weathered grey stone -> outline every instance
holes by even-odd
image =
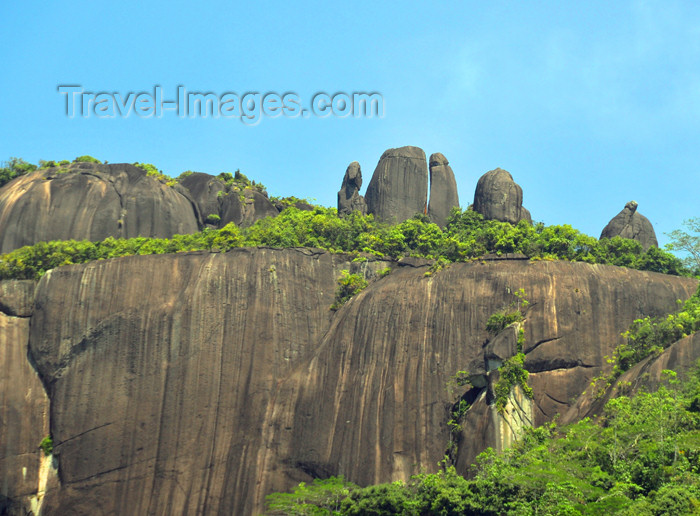
[[[362,177],[360,165],[356,160],[350,164],[347,168],[340,191],[338,193],[338,215],[348,215],[354,211],[358,211],[363,214],[367,214],[367,206],[364,197],[359,195],[359,191],[362,185]]]
[[[219,215],[219,200],[220,192],[226,192],[226,185],[224,181],[210,174],[195,172],[182,179],[179,183],[189,191],[191,196],[197,204],[201,213],[202,219],[206,220],[209,215]]]
[[[406,479],[422,470],[435,471],[449,437],[446,382],[477,357],[483,365],[486,320],[513,299],[507,287],[523,288],[531,302],[524,327],[527,379],[534,392],[531,411],[517,394],[512,399],[537,426],[564,412],[608,365],[606,361],[632,319],[668,313],[697,289],[697,280],[609,266],[569,262],[507,260],[494,262],[457,263],[426,279],[425,267],[401,266],[371,284],[337,312],[329,311],[341,272],[361,265],[352,256],[310,249],[240,249],[223,253],[200,252],[128,257],[57,268],[47,273],[38,284],[32,320],[0,315],[0,356],[18,342],[0,375],[0,430],[6,455],[0,466],[12,499],[36,492],[42,470],[37,441],[52,433],[55,459],[60,468],[60,484],[47,489],[41,514],[118,514],[143,514],[152,509],[170,514],[261,514],[265,495],[289,489],[316,476],[341,474],[360,485]],[[485,392],[463,418],[464,434],[456,454],[458,472],[465,472],[485,446],[500,447],[509,439]],[[51,399],[51,415],[27,356],[27,347]],[[509,404],[504,421],[515,428],[519,423]]]
[[[520,329],[520,324],[514,323],[504,329],[490,340],[484,350],[484,359],[486,363],[487,371],[491,371],[499,368],[505,360],[516,355],[518,351],[517,348],[518,333]]]
[[[430,168],[430,198],[428,212],[431,221],[443,227],[445,226],[448,218],[453,207],[459,206],[458,192],[455,177],[448,161],[442,153],[436,153],[431,155],[429,162]]]
[[[365,195],[368,212],[374,214],[378,220],[386,222],[399,222],[411,218],[417,213],[427,214],[427,199],[428,173],[426,159],[424,151],[417,147],[407,146],[385,151],[381,157],[375,170]]]
[[[230,222],[234,222],[238,227],[247,227],[253,224],[258,220],[270,216],[277,216],[279,212],[266,196],[256,190],[250,188],[246,188],[241,191],[232,191],[224,196],[219,197],[220,206],[219,210],[221,218],[220,221],[220,227],[222,227]]]
[[[168,186],[136,166],[129,164],[114,164],[74,163],[65,167],[40,170],[15,179],[0,189],[0,253],[5,253],[26,245],[42,241],[75,239],[97,241],[110,237],[122,238],[145,237],[167,238],[175,234],[196,233],[199,229],[199,215],[195,201],[181,190]]]
[[[497,220],[514,224],[522,220],[531,221],[530,212],[522,207],[523,195],[521,187],[514,181],[510,173],[505,170],[498,168],[485,173],[478,181],[475,193],[473,209],[484,216],[488,220]]]
[[[636,211],[638,205],[636,201],[631,201],[626,204],[624,209],[609,222],[603,230],[600,238],[612,238],[616,236],[635,240],[641,243],[645,251],[652,246],[658,247],[658,242],[653,227],[648,219]]]
[[[0,282],[0,311],[6,315],[18,317],[27,317],[31,316],[34,302],[34,294],[36,283],[34,280],[6,280]]]

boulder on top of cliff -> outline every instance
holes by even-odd
[[[367,206],[364,197],[359,195],[359,191],[362,185],[362,177],[360,165],[356,160],[348,166],[341,186],[341,190],[338,192],[337,205],[339,215],[347,215],[355,211],[359,211],[363,215],[367,213]]]
[[[219,192],[226,192],[226,183],[221,179],[209,174],[198,172],[194,172],[181,179],[180,184],[187,189],[199,208],[202,217],[205,221],[209,215],[215,215],[220,216],[219,211]]]
[[[246,227],[250,226],[260,219],[270,216],[277,216],[279,212],[265,194],[251,188],[245,188],[242,190],[234,190],[224,195],[219,197],[220,228],[232,221],[239,227]]]
[[[130,238],[139,236],[165,238],[177,234],[195,233],[199,228],[199,216],[196,204],[183,189],[174,188],[149,175],[142,169],[130,164],[73,163],[68,165],[41,170],[16,178],[0,189],[0,253],[5,253],[23,246],[43,241],[75,239],[97,241],[110,237]]]
[[[513,179],[510,173],[500,168],[497,168],[486,173],[479,179],[476,188],[473,207],[474,211],[480,213],[488,220],[497,220],[514,224],[522,220],[531,221],[530,212],[522,207],[523,196],[522,189]]]
[[[435,153],[430,156],[429,164],[430,166],[430,194],[428,212],[431,221],[442,227],[446,225],[447,220],[453,207],[459,207],[459,202],[457,186],[453,171],[444,155],[440,153]]]
[[[427,214],[427,208],[428,170],[424,151],[418,147],[406,146],[385,151],[381,157],[366,191],[365,198],[367,205],[368,213],[372,213],[378,220],[386,222],[401,222],[412,217],[417,213]]]
[[[652,225],[648,219],[636,211],[638,203],[634,201],[630,201],[625,205],[624,209],[613,218],[606,226],[603,230],[600,238],[612,238],[616,236],[635,240],[641,243],[645,251],[651,247],[658,247],[658,242]]]

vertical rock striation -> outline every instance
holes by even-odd
[[[0,367],[0,514],[28,514],[39,502],[42,480],[41,467],[47,460],[38,446],[43,438],[49,435],[49,400],[39,377],[27,358],[31,309],[33,298],[34,282],[2,281],[0,285]],[[32,303],[27,302],[31,291]]]
[[[447,423],[457,394],[475,402],[463,419],[464,432],[454,457],[462,473],[485,446],[504,446],[531,420],[536,426],[565,411],[599,373],[630,322],[642,316],[658,316],[675,309],[677,299],[686,299],[697,289],[697,280],[584,263],[508,260],[454,264],[426,278],[426,266],[412,260],[401,263],[334,312],[330,311],[341,270],[380,269],[383,263],[352,262],[353,257],[311,249],[258,249],[129,257],[58,268],[44,275],[37,288],[31,319],[1,316],[0,337],[24,343],[9,363],[26,362],[26,342],[51,401],[51,424],[61,485],[47,484],[42,514],[249,514],[261,512],[265,495],[317,477],[341,474],[360,484],[406,479],[421,470],[434,471],[445,453],[450,433]],[[516,328],[485,346],[488,316],[510,305],[521,287],[530,303],[525,316],[523,349],[534,398],[529,404],[514,390],[503,421],[497,418],[484,391],[448,393],[448,380],[475,359],[498,361],[512,354]],[[15,370],[4,370],[5,409],[26,411],[27,422],[3,414],[2,431],[21,444],[23,428],[36,427],[26,438],[28,447],[36,447],[49,430],[41,426],[46,405],[24,406],[29,380],[16,379]],[[17,447],[4,463],[9,495],[40,489],[42,475],[23,488],[15,473],[22,451]],[[0,288],[8,304],[19,307],[24,296],[4,294],[26,287]],[[29,459],[37,472],[41,465],[35,450]]]
[[[139,236],[164,238],[177,234],[193,233],[199,230],[199,215],[193,200],[181,190],[165,185],[139,168],[129,164],[112,164],[74,163],[66,167],[42,170],[17,178],[0,189],[0,253],[5,253],[23,246],[42,241],[75,239],[97,241],[110,237],[130,238]]]
[[[185,253],[157,256],[138,256],[53,269],[43,277],[38,287],[29,348],[52,399],[51,427],[62,487],[46,492],[45,514],[251,514],[260,480],[272,466],[261,460],[265,446],[261,438],[269,423],[269,406],[276,384],[315,348],[330,325],[337,276],[351,265],[349,258],[316,250],[239,249],[228,253]]]
[[[453,207],[459,207],[459,201],[456,180],[448,161],[442,153],[436,153],[431,155],[429,162],[430,168],[430,198],[428,212],[431,221],[444,228],[451,211]]]
[[[401,222],[412,217],[418,213],[427,214],[428,174],[425,152],[417,147],[407,146],[385,151],[379,161],[367,189],[365,196],[368,213],[374,214],[377,219],[386,222]]]

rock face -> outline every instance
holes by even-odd
[[[658,242],[652,225],[648,219],[636,211],[638,204],[634,201],[630,201],[625,205],[624,209],[609,222],[603,230],[600,238],[611,238],[618,236],[624,238],[633,239],[641,243],[645,251],[650,247],[658,247]]]
[[[586,417],[595,417],[601,414],[604,407],[611,398],[622,395],[629,396],[641,390],[653,392],[663,383],[662,376],[663,370],[672,370],[678,374],[678,379],[682,381],[688,372],[694,369],[700,355],[700,333],[695,333],[674,343],[658,356],[651,356],[637,364],[618,378],[611,387],[606,390],[602,396],[597,396],[597,390],[590,389],[563,415],[562,424],[569,424]]]
[[[474,199],[473,209],[484,216],[488,220],[496,220],[516,224],[521,220],[531,221],[530,212],[522,207],[523,195],[521,187],[515,183],[510,173],[505,170],[498,168],[488,172],[481,177],[477,184]]]
[[[269,216],[275,217],[279,212],[266,196],[256,190],[246,188],[241,191],[232,191],[220,198],[220,226],[222,227],[230,222],[234,223],[240,227],[247,227],[255,223],[256,221]]]
[[[187,189],[194,200],[197,204],[203,220],[206,220],[208,216],[213,215],[220,216],[219,210],[220,200],[220,192],[226,192],[226,184],[220,179],[210,174],[195,172],[183,178],[180,182],[181,186]]]
[[[339,215],[348,215],[354,211],[358,211],[363,215],[367,213],[367,206],[364,197],[359,195],[359,191],[362,185],[362,176],[359,162],[352,162],[347,168],[340,191],[338,193],[338,201],[337,206]]]
[[[171,514],[250,514],[259,489],[256,478],[268,469],[260,460],[276,384],[313,350],[330,325],[337,276],[352,265],[348,257],[311,250],[271,250],[259,249],[219,254],[199,253],[128,258],[55,269],[42,278],[37,293],[29,348],[52,399],[51,428],[61,475],[61,488],[46,494],[45,514],[144,514],[154,510]]]
[[[218,222],[212,222],[213,226],[222,227],[231,222],[241,227],[248,227],[258,220],[270,216],[275,216],[279,214],[279,210],[273,205],[266,195],[252,188],[237,189],[218,178],[209,174],[195,172],[182,179],[181,185],[188,190],[195,201],[202,215],[202,220],[207,221],[207,217],[214,215],[220,218]]]
[[[430,168],[430,200],[428,210],[428,214],[432,222],[444,227],[453,207],[459,207],[459,201],[456,181],[452,170],[448,161],[442,153],[435,153],[430,156],[429,164]]]
[[[368,213],[374,214],[377,219],[386,222],[401,222],[412,217],[417,213],[427,213],[427,204],[428,172],[424,150],[417,147],[408,146],[385,151],[379,161],[367,189],[365,196]]]
[[[273,434],[266,461],[283,465],[276,477],[268,477],[274,490],[283,488],[285,476],[302,480],[297,471],[304,468],[315,475],[341,474],[362,484],[409,478],[423,466],[430,469],[444,456],[448,440],[447,420],[450,406],[444,388],[450,376],[463,369],[476,356],[483,356],[487,317],[515,300],[511,293],[523,287],[531,304],[524,324],[526,368],[531,371],[530,383],[535,393],[532,409],[534,424],[541,424],[568,408],[606,363],[605,358],[621,340],[620,333],[641,313],[662,313],[676,308],[676,299],[687,299],[696,287],[697,281],[611,267],[559,262],[502,261],[483,264],[455,264],[426,280],[423,269],[400,269],[365,290],[343,308],[312,357],[281,384],[274,411]],[[474,430],[459,445],[458,466],[463,472],[485,446],[496,445],[500,437],[493,425],[469,411],[464,424]],[[324,424],[309,423],[320,419]]]
[[[51,460],[39,448],[39,444],[49,433],[49,400],[39,377],[27,358],[31,309],[33,302],[34,282],[5,281],[0,283],[0,299],[2,303],[0,317],[0,437],[0,514],[29,514],[29,510],[37,514],[47,483]],[[30,293],[31,303],[26,302]]]
[[[224,253],[181,253],[174,255],[135,256],[54,269],[44,276],[37,287],[31,319],[20,319],[17,361],[29,352],[51,400],[50,425],[61,484],[46,482],[43,514],[174,514],[259,514],[265,495],[317,476],[340,475],[360,484],[406,479],[421,470],[435,471],[450,438],[447,423],[455,397],[445,390],[449,378],[479,356],[506,357],[512,350],[512,334],[485,347],[487,317],[516,300],[512,293],[523,287],[530,304],[523,323],[525,363],[535,395],[530,403],[514,390],[505,418],[493,412],[486,389],[455,393],[475,400],[464,421],[465,430],[454,456],[461,472],[485,446],[504,446],[529,421],[540,424],[567,410],[601,369],[632,319],[668,313],[697,289],[697,280],[584,263],[507,260],[455,264],[426,278],[423,262],[408,260],[352,298],[336,313],[329,310],[341,270],[361,266],[350,256],[309,249],[242,249]],[[2,417],[0,435],[17,435],[27,425],[39,425],[44,407],[26,408],[26,389],[41,393],[42,389],[14,379],[6,384],[6,410],[27,410],[29,422]],[[13,449],[5,478],[19,479],[20,448]],[[46,429],[26,439],[35,447]],[[5,496],[15,500],[20,488],[11,487]],[[27,467],[38,468],[36,454]],[[373,261],[371,270],[385,266]]]
[[[0,253],[5,253],[17,248],[38,242],[62,239],[84,239],[96,241],[109,237],[169,237],[175,234],[198,232],[198,213],[192,201],[185,193],[162,183],[141,169],[129,164],[111,164],[73,163],[67,167],[42,170],[17,178],[0,189]]]

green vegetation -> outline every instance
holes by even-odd
[[[524,315],[518,310],[509,311],[507,310],[494,313],[490,316],[487,322],[486,328],[489,333],[496,335],[512,323],[522,321]]]
[[[700,275],[700,218],[692,218],[684,221],[683,225],[688,231],[677,229],[668,234],[672,241],[665,247],[671,251],[679,251],[688,254],[683,261],[684,265],[689,269],[693,271],[696,276]]]
[[[632,323],[627,331],[622,335],[626,340],[616,348],[608,362],[612,367],[609,372],[593,379],[592,386],[595,390],[595,395],[599,398],[603,396],[608,388],[625,372],[644,359],[652,355],[658,355],[675,342],[700,330],[700,286],[694,295],[683,304],[681,310],[663,317],[637,319]]]
[[[0,169],[0,187],[1,187],[13,179],[32,172],[37,169],[37,166],[29,163],[20,158],[11,157],[8,161],[1,164]]]
[[[53,450],[53,442],[51,436],[46,436],[41,442],[38,447],[41,448],[46,456],[50,456],[52,454]]]
[[[533,398],[533,392],[527,381],[529,373],[524,367],[524,361],[525,357],[524,353],[520,352],[514,356],[505,360],[499,370],[499,378],[493,387],[495,397],[493,403],[500,414],[504,413],[509,398],[512,390],[516,385],[521,387],[525,396],[531,399]]]
[[[205,222],[208,224],[217,225],[218,225],[221,219],[219,215],[217,214],[209,214],[206,218]]]
[[[156,179],[162,183],[172,187],[177,184],[177,180],[165,174],[154,165],[149,163],[140,163],[136,162],[132,164],[146,172],[147,176],[152,177]]]
[[[451,264],[445,257],[439,256],[430,267],[428,271],[423,276],[429,277],[443,269]]]
[[[266,498],[267,510],[266,514],[285,516],[291,515],[336,514],[340,509],[341,502],[349,495],[351,491],[359,487],[354,484],[346,482],[342,476],[323,480],[319,479],[314,479],[312,484],[308,485],[303,482],[298,485],[292,493],[273,493]]]
[[[348,270],[343,270],[340,277],[337,282],[339,284],[335,294],[335,302],[331,306],[331,310],[337,310],[352,297],[368,286],[368,283],[362,275],[354,274],[350,274]]]
[[[60,266],[125,256],[159,254],[204,250],[217,251],[226,251],[241,246],[243,242],[239,229],[231,223],[218,230],[204,231],[200,233],[188,235],[177,235],[169,239],[158,239],[141,237],[130,239],[116,239],[111,237],[100,242],[78,241],[64,241],[40,242],[34,245],[21,248],[5,255],[0,256],[0,279],[18,278],[31,279],[39,279],[46,271]]]
[[[516,225],[494,221],[484,221],[482,216],[472,211],[454,210],[444,231],[421,215],[395,225],[380,224],[371,215],[363,216],[355,213],[343,218],[338,217],[335,209],[319,207],[309,211],[289,207],[275,217],[268,217],[243,230],[226,227],[216,230],[207,229],[197,234],[177,235],[169,239],[149,239],[139,238],[128,240],[109,239],[98,243],[70,241],[42,243],[20,249],[0,257],[0,279],[38,278],[47,270],[59,266],[133,254],[157,254],[210,249],[225,250],[240,246],[314,247],[336,252],[366,252],[376,256],[394,258],[413,256],[444,260],[448,262],[473,260],[488,253],[521,252],[533,259],[560,259],[619,265],[672,274],[688,274],[678,259],[654,247],[645,252],[637,242],[619,238],[597,240],[566,226],[530,225],[524,221]]]
[[[309,198],[302,199],[294,196],[289,196],[283,197],[277,196],[273,196],[269,198],[272,203],[276,205],[281,204],[284,209],[291,207],[296,207],[297,204],[307,204],[313,207],[318,207],[314,204],[314,200]]]
[[[103,163],[99,160],[93,157],[88,155],[83,155],[85,156],[80,156],[75,158],[72,162],[81,163],[93,163],[99,164]]]
[[[450,418],[447,423],[449,431],[449,438],[445,461],[449,460],[453,462],[457,451],[458,441],[462,428],[461,423],[464,416],[470,408],[470,404],[464,399],[460,398],[453,406],[450,412]]]
[[[526,298],[524,290],[522,288],[514,293],[517,299],[511,303],[509,307],[507,307],[502,310],[491,315],[487,321],[486,328],[489,333],[493,335],[497,335],[512,323],[522,321],[526,310],[530,303]]]
[[[666,384],[653,393],[643,392],[633,397],[620,397],[610,401],[598,423],[587,419],[558,430],[554,423],[528,430],[513,447],[501,453],[488,449],[478,457],[471,479],[465,479],[450,466],[435,474],[418,474],[407,481],[363,487],[343,482],[342,478],[325,480],[342,498],[322,507],[313,500],[323,490],[310,483],[296,497],[274,494],[267,497],[269,509],[275,503],[273,514],[298,514],[509,515],[583,515],[620,514],[641,516],[697,514],[700,510],[700,403],[700,378],[696,369],[680,388],[673,372],[666,372]]]
[[[233,174],[226,172],[220,173],[217,177],[223,181],[233,191],[238,191],[247,188],[254,189],[266,195],[266,187],[262,184],[249,180],[247,176],[240,172],[240,170],[236,170]]]

